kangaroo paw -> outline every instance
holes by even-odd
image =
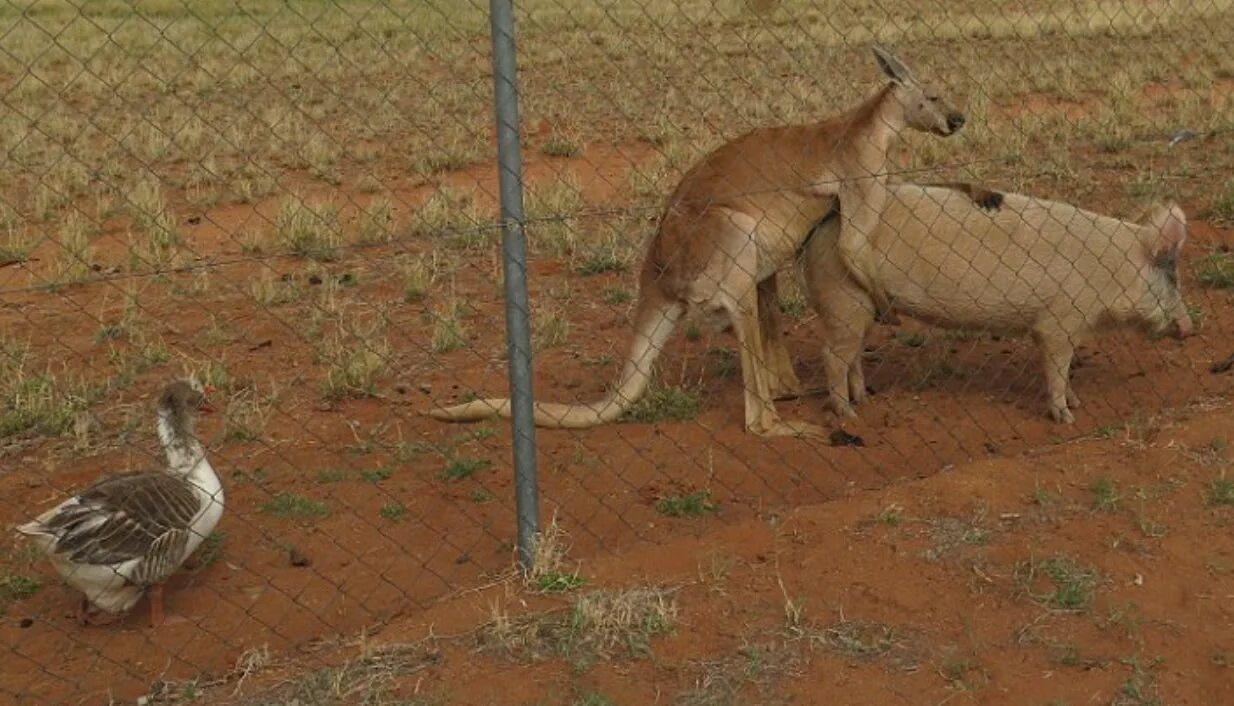
[[[827,435],[823,428],[816,425],[800,422],[777,422],[761,430],[752,430],[756,435],[770,437],[788,437],[826,439]]]

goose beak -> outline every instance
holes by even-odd
[[[203,388],[204,395],[206,398],[202,402],[199,409],[204,413],[208,414],[213,413],[215,409],[208,398],[215,392],[215,388],[210,385],[204,385]]]

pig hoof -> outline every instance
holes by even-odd
[[[1075,420],[1071,411],[1065,407],[1059,408],[1051,408],[1050,413],[1051,418],[1057,423],[1066,424],[1072,424]]]
[[[781,379],[774,384],[773,395],[773,399],[778,401],[796,399],[804,395],[803,388],[799,381],[795,380],[787,381]]]
[[[1069,389],[1066,394],[1067,396],[1067,402],[1068,408],[1077,408],[1081,407],[1081,401],[1075,393]]]
[[[857,419],[857,414],[852,405],[846,402],[844,403],[837,403],[833,402],[833,409],[838,417],[849,419]]]

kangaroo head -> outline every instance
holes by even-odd
[[[874,46],[873,51],[881,69],[891,81],[893,98],[902,106],[906,126],[913,129],[949,137],[959,131],[965,124],[965,117],[951,105],[934,88],[916,80],[908,69],[899,59],[882,47]]]

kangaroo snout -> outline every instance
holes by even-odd
[[[966,123],[966,117],[959,113],[954,112],[949,114],[946,119],[947,124],[950,133],[954,133],[960,130]]]

